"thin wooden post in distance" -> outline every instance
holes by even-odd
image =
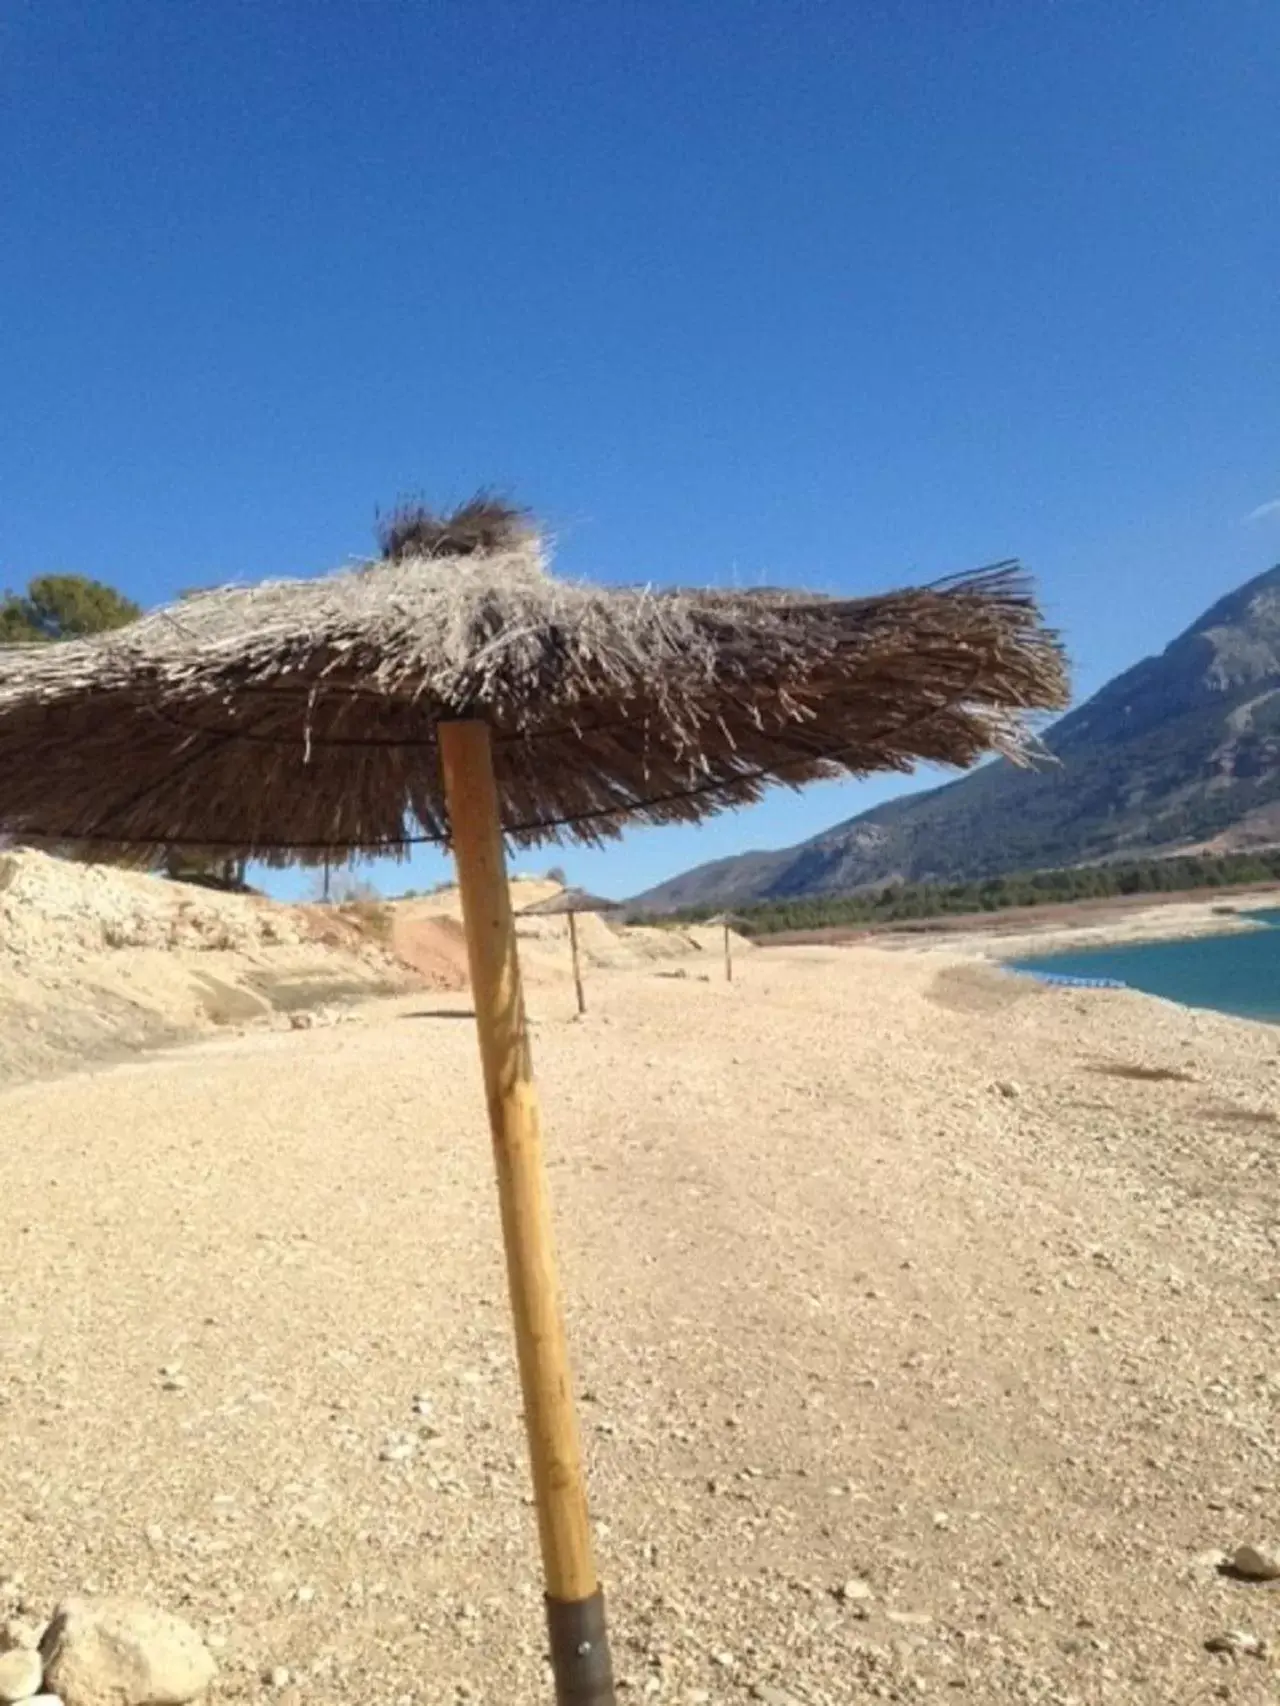
[[[585,997],[580,965],[579,944],[576,922],[576,914],[570,910],[568,920],[572,959],[572,963],[578,1014],[583,1015],[586,1010]]]
[[[733,977],[730,925],[726,920],[724,927],[724,952],[725,958],[726,980],[731,982]]]
[[[441,724],[439,744],[461,900],[497,1178],[509,1286],[544,1569],[552,1660],[559,1706],[616,1706],[603,1604],[594,1561],[571,1376],[560,1304],[550,1206],[488,725],[478,720]]]

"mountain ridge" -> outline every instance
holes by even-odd
[[[646,891],[632,903],[652,912],[830,894],[893,881],[966,880],[1014,871],[1184,850],[1198,845],[1257,845],[1280,838],[1280,563],[1225,594],[1159,652],[1136,662],[1055,723],[1043,737],[1052,764],[1028,771],[998,759],[950,782],[878,805],[789,848],[745,853],[706,863]]]

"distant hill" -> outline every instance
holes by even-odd
[[[637,897],[636,905],[657,911],[836,893],[893,881],[950,881],[1208,845],[1222,851],[1280,841],[1280,564],[1223,598],[1163,651],[1123,673],[1053,727],[1044,743],[1058,763],[1030,773],[999,760],[940,788],[878,806],[788,850],[749,853],[698,867]]]

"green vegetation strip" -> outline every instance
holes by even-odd
[[[958,883],[903,883],[851,894],[773,901],[737,907],[745,934],[754,935],[888,924],[1025,907],[1075,903],[1118,897],[1215,889],[1280,881],[1280,849],[1218,856],[1200,855],[1033,872]],[[659,920],[652,917],[635,921],[686,924],[703,922],[720,910],[719,906],[684,909]]]

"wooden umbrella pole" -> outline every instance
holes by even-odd
[[[602,1596],[595,1567],[564,1328],[560,1308],[551,1215],[489,732],[483,721],[462,721],[440,725],[439,744],[459,884],[496,1169],[509,1284],[544,1568],[552,1662],[559,1706],[616,1706]]]
[[[733,972],[732,965],[730,925],[726,922],[724,926],[724,946],[726,977],[726,981],[732,981]]]
[[[584,990],[580,966],[579,945],[575,914],[571,911],[568,915],[569,930],[571,946],[573,973],[578,1011],[579,1015],[585,1014],[586,1008]]]

